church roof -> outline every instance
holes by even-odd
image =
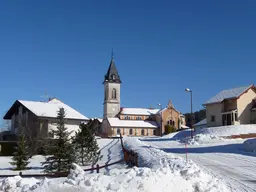
[[[110,82],[121,83],[121,80],[116,67],[115,64],[113,56],[112,57],[112,58],[107,72],[105,76],[104,82]]]
[[[130,128],[128,127],[141,128],[157,128],[159,127],[157,123],[155,121],[151,121],[135,120],[121,120],[118,118],[107,118],[109,123],[111,127],[123,127]]]
[[[147,115],[147,116],[156,114],[159,110],[160,109],[156,109],[140,108],[122,108],[120,112],[120,114],[125,115]]]

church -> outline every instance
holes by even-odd
[[[111,61],[103,82],[104,88],[104,111],[103,120],[100,128],[101,136],[106,137],[111,137],[120,135],[135,136],[162,136],[166,132],[165,128],[168,124],[172,126],[177,130],[189,128],[185,126],[185,117],[177,110],[174,107],[170,100],[166,108],[162,109],[144,108],[129,108],[121,107],[120,103],[121,87],[122,82],[117,70],[114,60],[112,55]]]

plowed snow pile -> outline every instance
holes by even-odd
[[[179,183],[184,183],[181,185],[177,184],[176,188],[169,188],[170,191],[192,191],[203,192],[207,191],[209,192],[214,191],[219,192],[228,191],[232,191],[232,189],[226,185],[226,183],[222,180],[209,172],[207,172],[197,165],[191,161],[186,162],[186,160],[173,154],[167,153],[163,151],[144,144],[137,139],[131,138],[125,138],[125,143],[126,147],[134,150],[139,153],[139,166],[147,167],[151,168],[152,173],[153,171],[157,180],[160,176],[158,173],[160,172],[164,175],[168,174],[168,183],[161,182],[163,186],[172,183],[177,183],[176,179],[178,179]],[[164,188],[158,188],[157,192],[162,190]]]

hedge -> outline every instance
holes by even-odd
[[[0,153],[1,156],[12,156],[15,150],[15,148],[17,145],[17,141],[0,141],[1,150]]]

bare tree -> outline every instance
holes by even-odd
[[[3,131],[11,131],[11,120],[3,120]]]
[[[5,112],[2,116],[2,120],[0,128],[0,132],[5,131],[11,131],[11,120],[9,120],[3,119],[4,114],[8,113],[7,112],[6,110]]]

